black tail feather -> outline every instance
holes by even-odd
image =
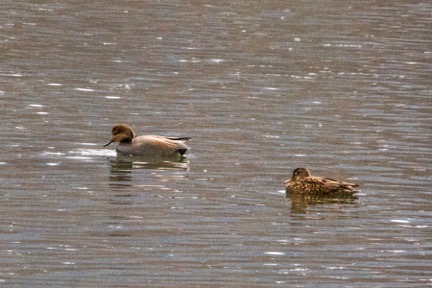
[[[178,149],[178,152],[181,154],[179,155],[184,155],[187,151],[187,149]]]
[[[171,140],[189,140],[193,137],[174,137],[176,136],[172,137],[171,136],[169,137],[165,137]]]

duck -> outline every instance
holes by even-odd
[[[315,196],[352,196],[359,191],[353,188],[358,186],[358,184],[346,182],[339,180],[317,176],[311,176],[310,171],[305,168],[296,168],[293,172],[292,177],[284,182],[286,194],[294,195]]]
[[[173,157],[182,156],[191,148],[183,142],[191,139],[191,137],[169,137],[154,135],[147,135],[137,136],[132,128],[125,124],[118,124],[113,126],[111,131],[112,137],[110,141],[102,146],[105,147],[115,142],[119,143],[116,148],[117,153],[128,154],[134,156],[157,157]]]

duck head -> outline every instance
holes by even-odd
[[[112,137],[110,141],[103,146],[104,148],[114,142],[118,142],[121,143],[126,142],[131,142],[132,140],[135,136],[135,134],[133,130],[130,126],[123,124],[119,124],[112,127]]]
[[[304,168],[296,168],[293,172],[292,180],[299,181],[304,179],[305,178],[310,176],[310,173],[308,169]]]

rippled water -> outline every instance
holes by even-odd
[[[432,4],[414,1],[323,1],[275,1],[271,3],[255,1],[206,2],[186,1],[60,1],[53,2],[33,1],[4,1],[0,14],[0,93],[2,109],[2,135],[1,170],[0,283],[8,287],[379,287],[432,287],[431,200],[432,76]],[[117,156],[113,147],[101,147],[109,140],[111,125],[128,122],[139,133],[192,136],[191,153],[181,162],[150,162]],[[284,198],[283,183],[296,167],[307,166],[313,173],[360,183],[359,200],[315,204]]]

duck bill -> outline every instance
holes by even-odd
[[[115,141],[111,140],[109,142],[102,146],[105,147],[109,145]]]

